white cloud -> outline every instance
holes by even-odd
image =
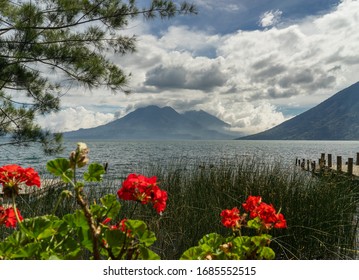
[[[269,11],[268,11],[262,14],[260,18],[260,26],[265,28],[273,26],[277,24],[280,20],[282,13],[282,11],[278,10],[273,11],[273,10]]]
[[[62,132],[76,130],[80,128],[88,128],[98,126],[109,122],[114,120],[114,114],[108,113],[102,113],[90,111],[80,105],[79,107],[63,109],[56,113],[52,113],[44,117],[39,117],[38,122],[41,126],[46,128],[54,132]]]

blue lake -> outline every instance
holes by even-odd
[[[221,161],[233,161],[245,157],[258,157],[267,162],[280,162],[285,166],[294,166],[296,157],[315,160],[319,158],[321,153],[331,153],[335,162],[336,156],[342,156],[344,161],[349,157],[356,158],[356,153],[359,152],[359,141],[240,141],[232,140],[204,141],[200,140],[170,141],[88,141],[86,142],[90,150],[89,156],[91,161],[95,161],[101,163],[107,162],[109,166],[109,171],[113,176],[117,172],[123,174],[131,172],[140,172],[142,168],[151,164],[159,164],[165,166],[171,163],[178,162],[185,162],[186,164],[211,163],[215,164]],[[45,156],[42,152],[39,146],[34,145],[28,147],[0,146],[0,165],[16,163],[24,167],[32,166],[38,170],[44,169],[45,163],[53,157]],[[64,152],[55,157],[68,157],[71,151],[76,148],[76,142],[66,141],[64,144],[65,148]]]

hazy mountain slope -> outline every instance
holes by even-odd
[[[238,139],[267,140],[353,140],[359,140],[359,82],[358,82],[334,95],[318,105],[307,111],[291,119],[286,121],[279,125],[263,132],[256,134],[240,138]]]
[[[217,129],[222,130],[220,129],[228,128],[228,130],[231,126],[227,123],[208,113],[202,110],[198,111],[188,111],[183,113],[184,116],[189,119],[193,121],[199,122],[200,124],[208,129]]]

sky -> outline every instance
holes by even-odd
[[[130,23],[124,34],[137,35],[137,52],[123,56],[109,54],[109,58],[126,72],[131,75],[128,86],[132,93],[128,95],[121,93],[114,94],[105,89],[89,90],[78,88],[71,88],[62,99],[62,108],[60,112],[51,114],[38,120],[42,126],[56,132],[60,132],[92,127],[107,123],[123,116],[137,108],[149,105],[170,106],[179,112],[194,110],[203,110],[223,120],[232,126],[231,130],[241,135],[253,134],[273,127],[317,105],[334,94],[358,81],[359,65],[359,1],[352,0],[192,0],[198,10],[198,14],[177,16],[169,20],[156,20],[148,21],[138,18]],[[150,1],[139,1],[141,7],[143,3]]]

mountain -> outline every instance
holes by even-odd
[[[188,111],[183,113],[183,114],[186,118],[195,122],[199,122],[201,125],[208,129],[213,130],[220,131],[227,134],[231,125],[206,112],[202,110],[199,111]]]
[[[232,139],[239,136],[234,136],[226,132],[226,128],[230,127],[228,124],[209,114],[203,111],[192,111],[181,114],[170,107],[165,107],[161,108],[157,106],[151,105],[134,111],[121,118],[104,125],[93,128],[85,129],[64,133],[64,137],[68,139],[128,139],[132,140],[141,139],[154,139],[152,140],[164,139]]]
[[[309,110],[270,129],[260,133],[239,138],[249,140],[359,140],[359,81],[349,87],[337,93],[323,102]]]

